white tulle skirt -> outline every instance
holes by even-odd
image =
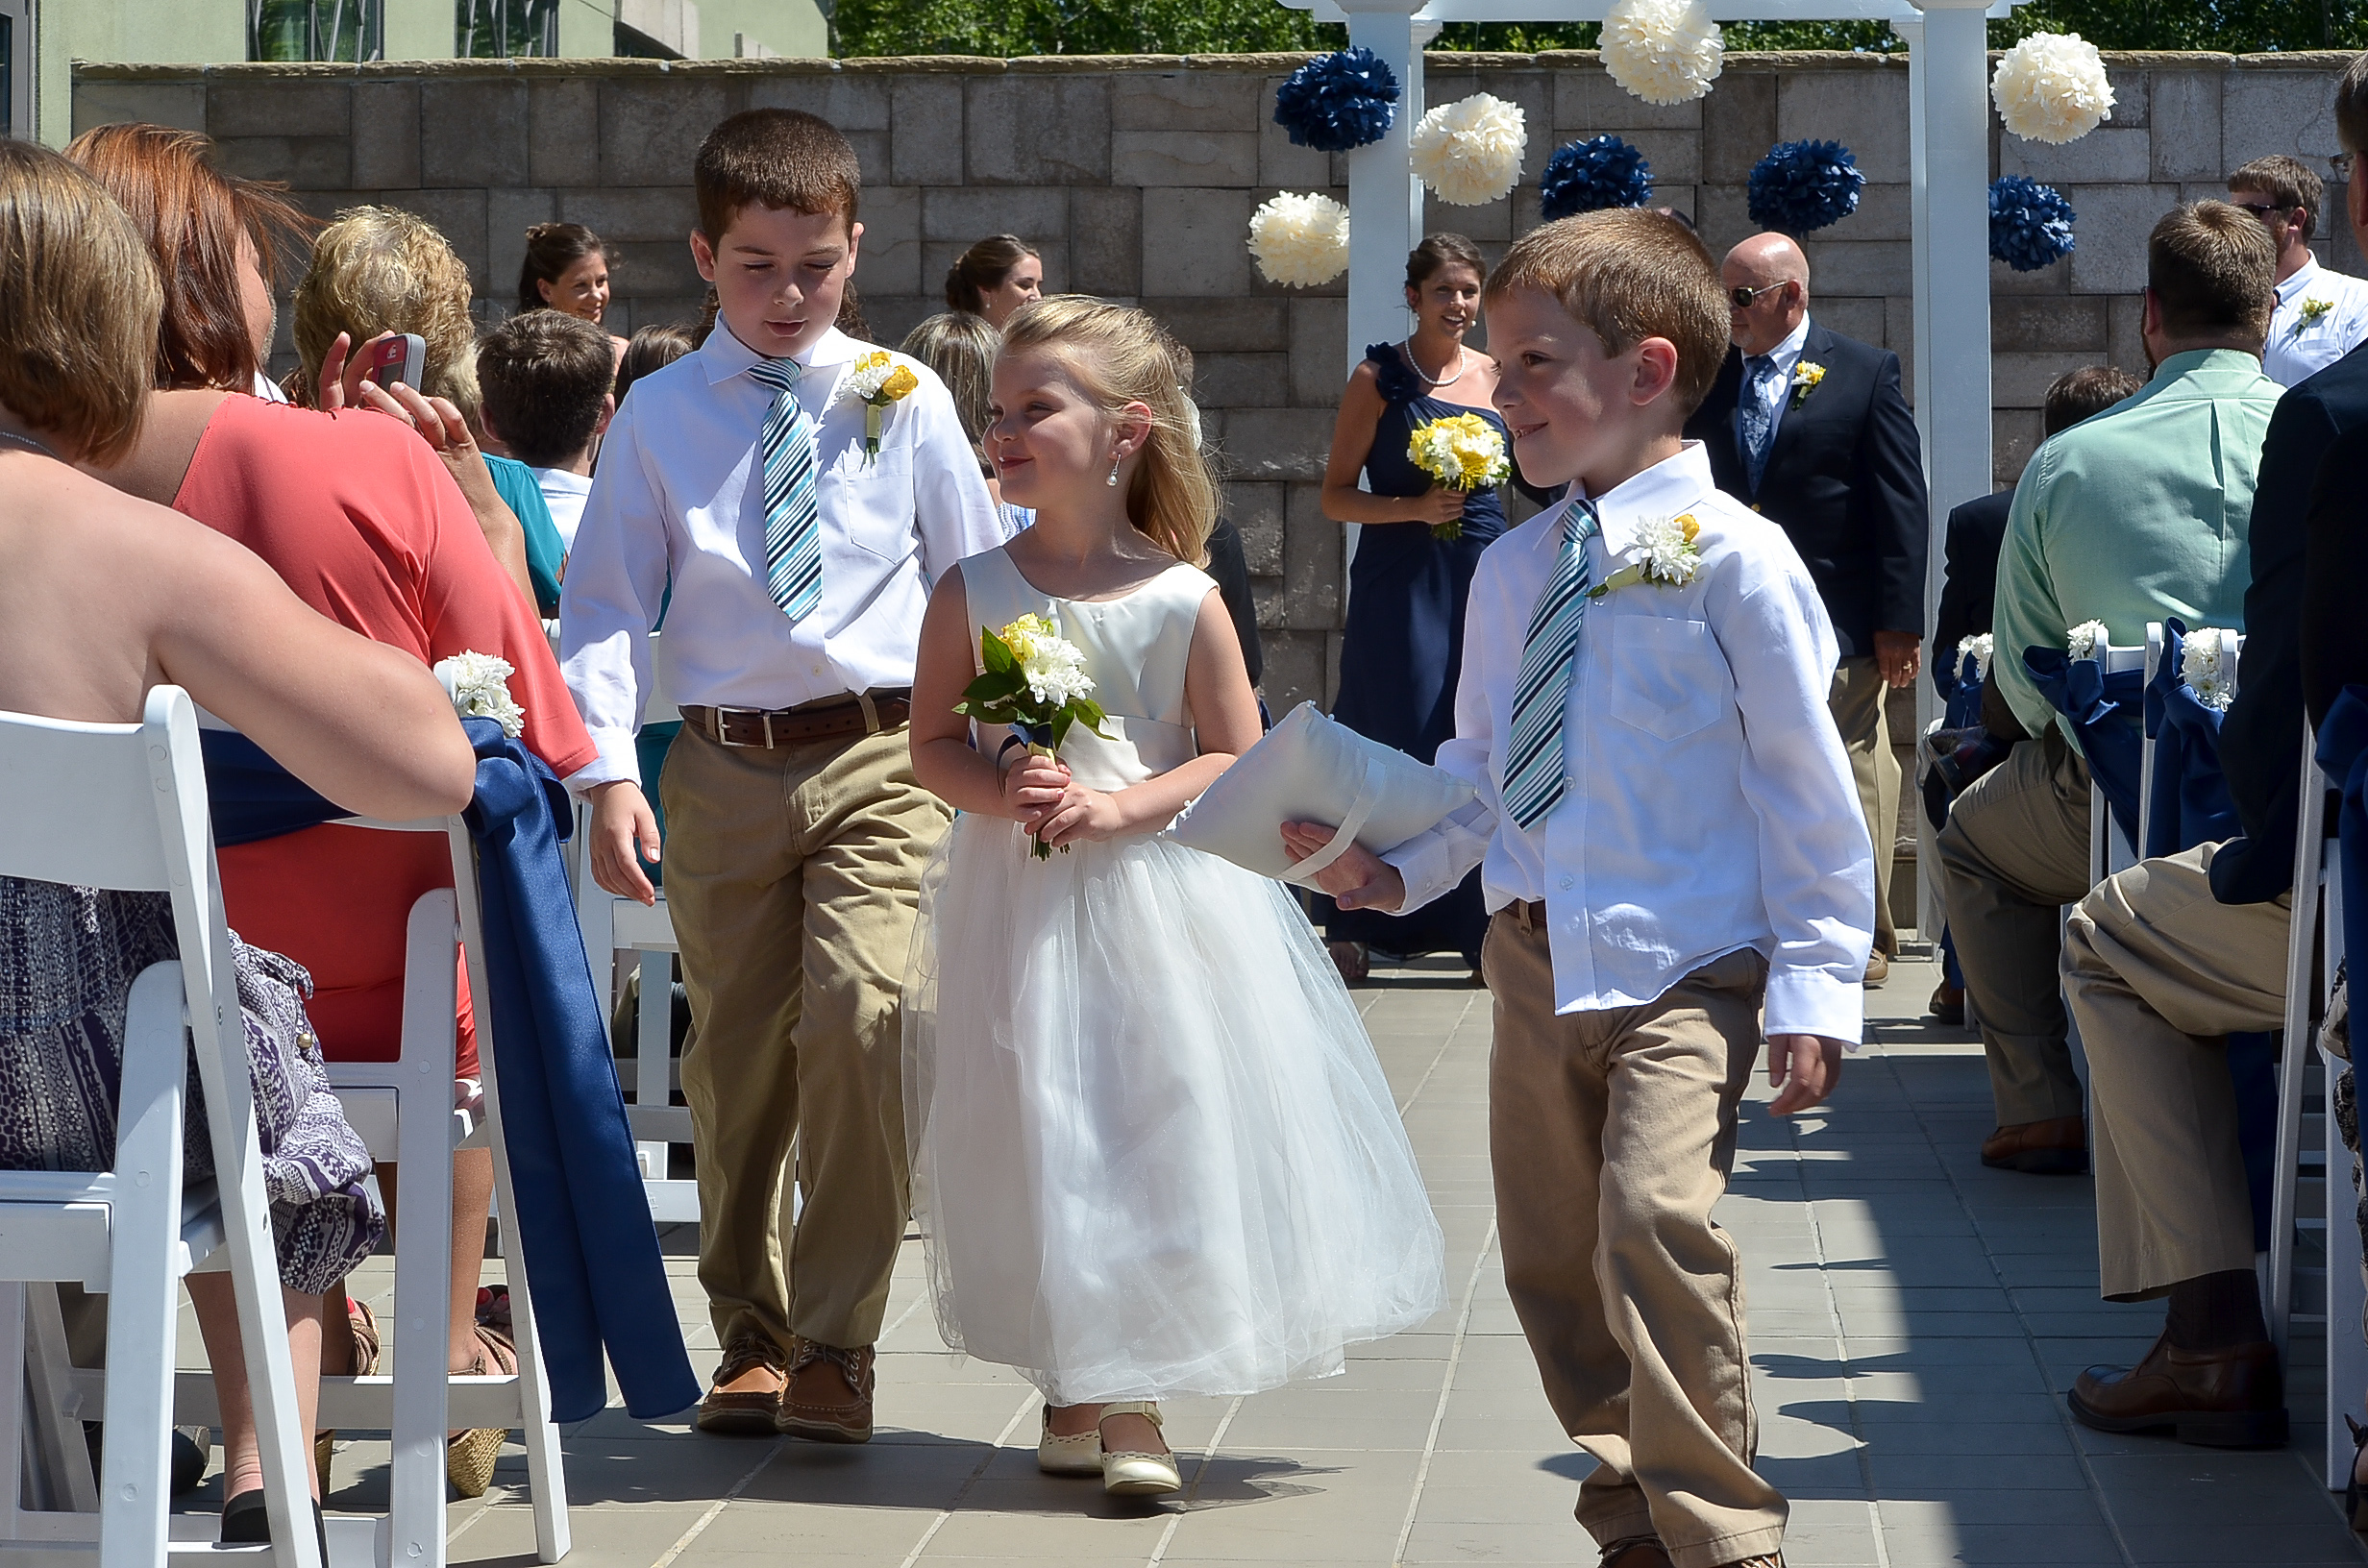
[[[1342,1369],[1344,1347],[1409,1329],[1442,1306],[1443,1241],[1392,1096],[1338,972],[1282,886],[1159,838],[1083,845],[1038,862],[1016,823],[965,814],[954,823],[926,873],[905,997],[905,1092],[916,1212],[923,1223],[938,1324],[949,1346],[1019,1369],[1055,1404],[1257,1391]]]

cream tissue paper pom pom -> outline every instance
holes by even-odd
[[[2050,144],[2064,144],[2087,134],[2109,116],[2115,100],[2097,48],[2074,35],[2034,34],[2006,53],[1993,76],[1992,92],[2006,129],[2019,137]]]
[[[1723,49],[1721,31],[1709,17],[1701,0],[1618,0],[1606,16],[1599,39],[1600,56],[1609,75],[1623,88],[1651,105],[1673,105],[1703,97],[1721,71]]]
[[[1295,287],[1316,286],[1331,282],[1348,268],[1350,210],[1327,195],[1281,192],[1256,208],[1249,222],[1249,248],[1268,281]]]
[[[1526,140],[1525,118],[1520,108],[1484,92],[1427,111],[1411,134],[1409,147],[1414,173],[1444,202],[1461,206],[1479,206],[1503,198],[1518,184]]]

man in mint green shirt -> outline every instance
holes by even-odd
[[[2072,1068],[2059,978],[2060,907],[2088,894],[2090,779],[2068,726],[2036,691],[2021,662],[2026,647],[2064,648],[2069,627],[2102,620],[2114,646],[2141,644],[2147,623],[2176,616],[2189,625],[2239,628],[2250,573],[2247,535],[2260,449],[2282,388],[2262,373],[2259,357],[2274,299],[2275,249],[2264,227],[2238,207],[2207,201],[2168,212],[2150,234],[2143,338],[2156,373],[2139,394],[2045,442],[2018,483],[1998,572],[1993,674],[2015,717],[2032,736],[1956,800],[1937,841],[1946,910],[1988,1062],[1998,1125],[1981,1151],[1985,1164],[2037,1174],[2078,1173],[2088,1167],[2082,1087]]]

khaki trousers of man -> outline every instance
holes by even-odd
[[[2017,743],[2004,761],[1956,798],[1937,839],[1948,923],[1984,1039],[1998,1125],[2009,1126],[2082,1115],[2084,1095],[2072,1064],[2058,968],[2060,950],[2060,906],[2080,900],[2088,891],[2090,789],[2087,766],[2053,724],[2041,738]]]
[[[1850,763],[1853,778],[1873,846],[1877,894],[1874,949],[1890,956],[1897,953],[1897,942],[1890,912],[1890,895],[1902,780],[1901,770],[1888,739],[1886,712],[1888,689],[1873,656],[1841,659],[1829,693],[1829,704]]]
[[[2102,1295],[2110,1300],[2137,1300],[2163,1294],[2171,1285],[2209,1273],[2253,1267],[2255,1227],[2225,1050],[2225,1036],[2282,1028],[2290,894],[2269,903],[2226,905],[2213,898],[2207,873],[2219,845],[2207,845],[2176,856],[2148,860],[2101,883],[2071,914],[2065,936],[2061,971],[2089,1062]]]
[[[1582,1486],[1575,1517],[1599,1544],[1657,1534],[1677,1568],[1707,1568],[1779,1550],[1789,1511],[1784,1498],[1752,1469],[1758,1436],[1744,1342],[1744,1298],[1736,1247],[1710,1216],[1731,1172],[1739,1104],[1758,1055],[1765,961],[1749,949],[1710,962],[1648,1005],[1557,1016],[1547,932],[1512,908],[1492,919],[1482,964],[1495,1004],[1490,1087],[1491,1144],[1505,1280],[1552,1407],[1567,1433],[1599,1462]]]
[[[847,1349],[876,1342],[909,1206],[900,1081],[900,994],[924,868],[950,816],[913,777],[905,729],[781,748],[727,747],[687,726],[670,747],[661,786],[667,815],[666,889],[695,1027],[680,1066],[693,1127],[702,1212],[700,1277],[721,1342],[768,1335],[787,1352],[795,1335]],[[786,1187],[793,1134],[803,1215],[794,1224]]]

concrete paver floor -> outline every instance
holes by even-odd
[[[1718,1213],[1745,1256],[1763,1473],[1793,1502],[1787,1559],[1797,1568],[1948,1564],[2359,1564],[2368,1557],[2320,1482],[2322,1330],[2298,1327],[2289,1387],[2297,1440],[2283,1452],[2225,1453],[2091,1433],[2070,1422],[2060,1393],[2086,1363],[2135,1360],[2159,1329],[2161,1307],[2099,1301],[2091,1183],[1988,1172],[1976,1157],[1992,1116],[1979,1046],[1918,1017],[1936,977],[1929,964],[1901,963],[1869,1001],[1878,1027],[1827,1107],[1788,1124],[1766,1115],[1764,1074],[1756,1075],[1732,1189]],[[728,1568],[788,1560],[812,1568],[896,1568],[1035,1559],[1068,1565],[1594,1563],[1596,1554],[1570,1518],[1576,1482],[1591,1467],[1549,1414],[1501,1282],[1486,1139],[1489,999],[1449,967],[1383,971],[1358,993],[1447,1236],[1450,1303],[1419,1331],[1354,1351],[1345,1376],[1245,1400],[1174,1401],[1165,1413],[1189,1483],[1181,1498],[1151,1506],[1107,1501],[1093,1482],[1043,1478],[1033,1464],[1038,1401],[1017,1376],[946,1352],[927,1306],[918,1241],[909,1240],[897,1272],[879,1360],[878,1438],[863,1449],[700,1436],[683,1421],[645,1425],[613,1408],[565,1433],[576,1568]],[[453,1505],[450,1548],[456,1564],[533,1561],[523,1453],[512,1445],[484,1502]],[[677,1301],[702,1376],[716,1360],[687,1228],[666,1235]],[[384,1442],[341,1442],[332,1507],[383,1507]],[[358,1286],[383,1308],[392,1261],[380,1258]]]

